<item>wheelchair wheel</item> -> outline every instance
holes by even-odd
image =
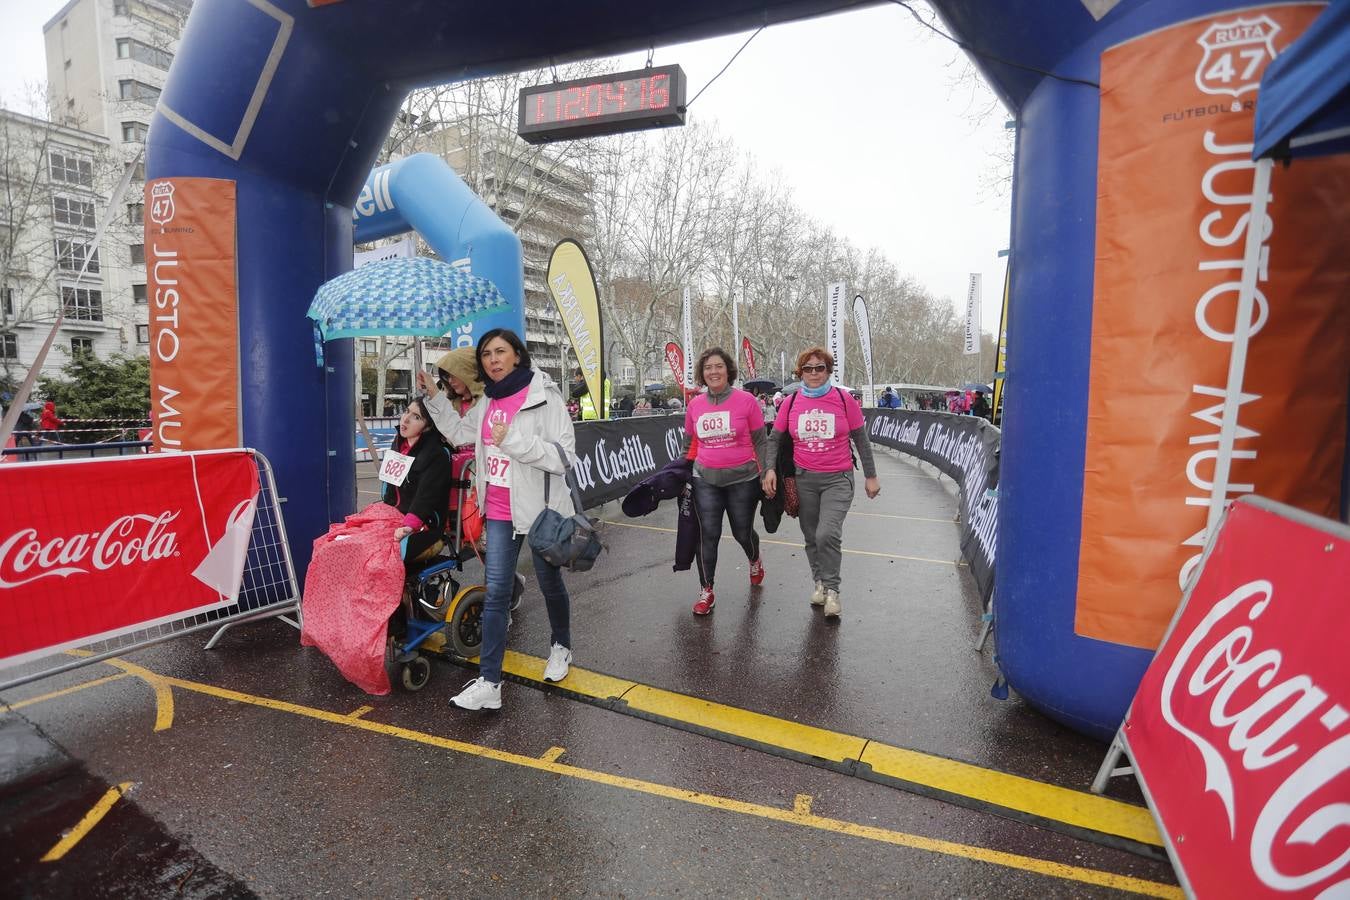
[[[401,665],[400,679],[403,688],[410,692],[415,692],[420,690],[429,682],[431,671],[430,661],[419,654]]]
[[[525,588],[525,580],[523,576],[517,572],[514,576],[513,596],[509,607],[509,611],[514,612],[519,606],[521,602]]]
[[[451,603],[446,619],[446,630],[452,650],[461,657],[470,658],[477,656],[482,643],[482,617],[486,595],[485,587],[479,586],[467,586],[458,592]]]

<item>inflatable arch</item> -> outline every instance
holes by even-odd
[[[298,567],[304,571],[311,539],[355,505],[350,354],[335,352],[329,369],[316,369],[305,308],[318,285],[352,265],[353,210],[400,103],[412,87],[695,39],[848,9],[854,0],[696,0],[634,9],[616,4],[551,5],[511,0],[490,4],[404,3],[384,0],[196,0],[151,128],[147,151],[147,249],[161,233],[153,192],[178,180],[221,179],[228,183],[238,223],[236,239],[238,379],[222,388],[237,396],[237,441],[263,450],[274,462]],[[1244,0],[932,0],[949,29],[976,53],[977,63],[1017,117],[1018,153],[1013,202],[1009,359],[1002,461],[997,638],[1001,662],[1014,687],[1040,708],[1078,729],[1105,736],[1116,724],[1150,655],[1145,648],[1078,635],[1075,623],[1083,513],[1093,306],[1101,60],[1106,49],[1180,22],[1249,7]],[[1345,358],[1348,328],[1324,337]],[[156,399],[164,393],[167,370],[157,364],[152,378]],[[184,412],[181,433],[191,436],[195,422]],[[235,301],[226,290],[210,300]],[[198,313],[184,302],[184,318]]]
[[[525,332],[523,260],[519,237],[437,156],[421,153],[373,170],[353,205],[354,242],[361,243],[415,230],[442,259],[460,265],[467,263],[470,271],[493,282],[510,304],[510,309],[489,314],[456,329],[452,339],[457,347],[475,345],[477,336],[496,327],[511,328],[523,336]]]

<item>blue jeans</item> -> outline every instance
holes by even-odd
[[[480,676],[491,683],[500,683],[506,643],[509,608],[515,585],[514,579],[518,558],[525,535],[514,536],[512,522],[500,520],[488,520],[485,525],[486,543],[485,571],[486,575],[486,596],[483,614],[483,637],[480,652]],[[532,549],[534,570],[545,600],[551,628],[551,642],[570,648],[570,599],[559,568],[550,564]]]

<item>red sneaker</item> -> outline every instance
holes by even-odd
[[[708,614],[712,611],[715,601],[714,592],[710,586],[701,588],[699,599],[693,606],[693,614],[702,616]]]
[[[749,580],[752,585],[761,585],[765,577],[765,569],[760,558],[750,562],[749,573]]]

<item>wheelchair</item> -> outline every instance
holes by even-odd
[[[440,550],[428,559],[409,564],[399,608],[394,615],[402,620],[402,628],[396,629],[392,619],[386,655],[386,665],[392,682],[411,692],[420,691],[430,681],[431,665],[428,653],[446,653],[467,661],[477,657],[482,643],[482,617],[487,590],[482,584],[463,584],[456,576],[468,561],[480,557],[480,548],[465,539],[459,510],[464,508],[464,495],[473,490],[472,457],[470,453],[468,459],[453,458],[452,497]],[[525,584],[523,577],[517,572],[509,611],[514,612],[521,602]]]

